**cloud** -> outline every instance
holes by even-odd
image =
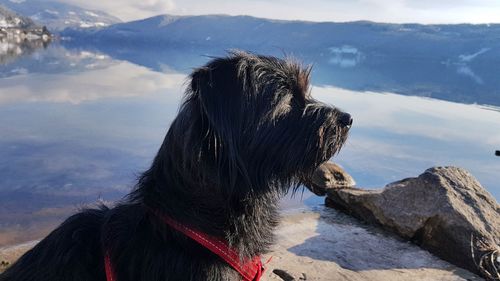
[[[84,102],[108,98],[144,96],[151,93],[162,93],[167,90],[175,91],[182,88],[185,78],[185,74],[173,73],[159,73],[125,62],[121,62],[104,69],[98,69],[75,73],[60,75],[43,74],[21,75],[2,80],[2,87],[0,90],[0,105],[22,102],[48,102],[78,104]],[[172,98],[177,98],[177,96],[172,95]],[[11,94],[16,92],[16,96]]]
[[[337,1],[315,0],[309,1],[291,0],[287,1],[281,0],[272,1],[266,0],[249,1],[245,0],[221,1],[222,0],[210,1],[186,0],[178,2],[172,13],[189,15],[196,14],[215,14],[248,15],[269,18],[291,20],[328,21],[344,22],[346,21],[367,20],[379,22],[388,22],[405,23],[409,22],[428,23],[461,23],[465,22],[476,23],[482,23],[499,22],[500,2],[491,0],[459,0],[455,1],[449,0],[440,1],[426,0],[357,0],[349,1],[343,0]]]
[[[499,7],[500,3],[495,0],[443,0],[439,1],[429,0],[403,0],[402,3],[409,8],[413,8],[426,10],[439,9],[452,9],[484,7],[485,8]]]
[[[487,140],[500,138],[500,125],[498,121],[498,112],[493,110],[485,110],[479,106],[470,105],[410,96],[405,96],[389,93],[374,93],[362,94],[358,92],[332,87],[313,87],[313,95],[320,100],[332,104],[350,112],[354,117],[355,128],[374,129],[386,130],[405,137],[411,136],[439,141],[450,141],[468,143],[475,143],[476,147],[489,147]]]
[[[441,1],[423,0],[395,0],[391,1],[375,0],[369,0],[380,4],[381,9],[375,11],[373,18],[378,19],[375,21],[407,23],[409,22],[426,23],[490,23],[499,22],[500,2],[489,0],[445,0]],[[381,15],[387,19],[380,18]]]
[[[112,1],[80,0],[61,0],[61,2],[73,4],[83,8],[103,11],[127,21],[140,19],[161,14],[171,13],[175,6],[174,0],[146,0],[140,1],[128,0]]]
[[[135,1],[130,1],[134,4],[131,5],[135,8],[146,11],[158,12],[159,11],[171,11],[175,6],[174,2],[171,0],[144,0],[139,2]]]
[[[347,141],[339,155],[333,160],[344,165],[348,171],[352,172],[358,184],[364,187],[387,183],[393,180],[415,175],[415,171],[421,171],[432,166],[452,165],[466,168],[474,174],[484,186],[496,195],[500,194],[497,186],[500,163],[493,155],[494,149],[500,139],[500,115],[496,108],[492,107],[487,110],[480,106],[462,104],[418,97],[404,96],[388,93],[358,92],[331,87],[312,87],[312,95],[320,101],[333,104],[350,113],[355,120]]]
[[[444,0],[440,1],[428,0],[338,0],[334,1],[320,0],[303,1],[299,0],[253,0],[235,0],[231,1],[215,0],[211,1],[191,0],[176,1],[172,0],[154,0],[136,1],[132,0],[110,1],[84,0],[55,0],[67,3],[71,3],[85,8],[105,11],[126,21],[135,20],[162,14],[194,15],[211,14],[246,15],[275,19],[342,22],[360,20],[367,20],[379,22],[385,22],[406,23],[410,22],[427,23],[483,23],[500,22],[500,1],[494,0]]]

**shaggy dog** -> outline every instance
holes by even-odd
[[[134,191],[113,208],[101,207],[82,211],[69,218],[0,276],[0,281],[50,281],[107,280],[105,258],[111,262],[115,281],[242,280],[242,275],[212,251],[165,223],[163,216],[167,216],[182,225],[224,241],[236,252],[242,261],[252,259],[266,253],[273,242],[273,230],[278,224],[278,200],[290,190],[295,191],[301,183],[308,182],[316,168],[335,154],[342,147],[352,122],[350,115],[313,99],[309,92],[309,70],[292,61],[242,52],[232,52],[227,57],[214,59],[192,73],[183,103],[164,140],[149,170],[142,174]]]

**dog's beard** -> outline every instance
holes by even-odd
[[[318,157],[319,161],[316,163],[314,168],[316,168],[323,163],[327,161],[340,152],[340,151],[347,139],[349,130],[349,127],[344,127],[337,124],[336,120],[326,122],[325,126],[320,128],[321,134],[320,138],[321,148],[319,151],[320,155]]]
[[[324,120],[317,130],[315,134],[311,134],[310,137],[316,145],[309,151],[305,154],[313,154],[317,155],[310,161],[303,162],[304,165],[298,170],[297,183],[290,188],[294,193],[302,184],[310,184],[313,175],[315,171],[319,166],[328,161],[337,154],[338,154],[346,141],[349,133],[350,126],[344,126],[340,125],[337,116],[341,114],[340,110],[334,109],[326,114],[319,116],[317,119]]]

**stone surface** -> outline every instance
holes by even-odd
[[[474,237],[474,244],[479,239],[484,240],[492,252],[500,243],[500,206],[496,201],[480,184],[472,175],[463,169],[452,167],[435,167],[427,170],[417,178],[411,178],[389,184],[383,190],[363,190],[357,189],[329,190],[326,204],[342,210],[368,222],[379,224],[403,237],[412,241],[443,259],[468,270],[479,272],[476,263],[472,258],[471,245],[471,238]],[[476,258],[487,252],[476,248]]]
[[[295,278],[292,280],[309,280],[394,281],[424,281],[437,280],[441,281],[476,280],[484,280],[477,276],[442,260],[413,244],[405,241],[377,227],[362,223],[352,217],[332,209],[317,206],[312,212],[308,211],[301,213],[288,214],[284,216],[277,231],[277,242],[272,253],[263,257],[264,262],[272,255],[272,259],[268,264],[263,280],[267,281],[276,280],[290,280],[289,275]],[[277,268],[281,277],[273,273]]]
[[[352,187],[356,184],[354,180],[343,168],[336,164],[332,162],[325,162],[314,172],[311,184],[306,185],[308,189],[317,195],[322,196],[326,195],[326,191],[329,189],[347,188]]]

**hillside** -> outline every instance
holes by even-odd
[[[30,29],[34,29],[38,27],[30,18],[19,15],[11,11],[0,5],[0,28],[9,28]]]
[[[35,49],[45,47],[51,39],[51,35],[46,28],[36,24],[34,21],[29,18],[20,15],[3,7],[0,4],[0,65],[8,64],[14,61],[18,58],[24,55],[33,53]]]
[[[317,74],[313,75],[316,85],[331,85],[357,91],[391,92],[406,95],[429,97],[464,103],[499,105],[500,83],[496,77],[497,66],[500,61],[500,25],[435,25],[374,23],[365,21],[340,23],[330,22],[281,21],[243,16],[209,15],[205,16],[178,16],[164,15],[131,22],[117,24],[98,30],[82,30],[68,29],[63,32],[63,36],[73,38],[64,44],[71,49],[83,46],[98,50],[118,59],[126,60],[160,71],[164,64],[184,72],[203,62],[202,55],[223,55],[226,50],[235,48],[279,56],[290,54],[309,64],[313,64]]]
[[[32,41],[37,40],[48,41],[50,38],[50,33],[46,28],[39,25],[35,24],[35,22],[29,18],[20,15],[3,7],[0,4],[0,39],[3,45],[8,41],[10,45],[10,43],[17,45],[21,44],[24,40]],[[2,49],[5,50],[6,46],[2,46]]]
[[[458,56],[465,53],[478,50],[470,48],[474,46],[491,49],[500,47],[500,25],[429,25],[407,24],[388,24],[368,22],[352,22],[344,23],[326,22],[318,23],[299,21],[281,21],[242,16],[209,15],[205,16],[178,16],[164,15],[126,23],[116,24],[93,33],[83,34],[77,34],[88,36],[93,40],[120,41],[124,40],[132,44],[140,44],[146,42],[150,44],[157,42],[174,44],[187,42],[193,45],[203,45],[233,47],[244,46],[248,47],[271,46],[288,50],[298,50],[339,52],[333,48],[348,46],[359,49],[363,48],[365,52],[381,55],[389,53],[393,56],[404,56],[411,52],[413,56],[418,56],[423,59],[432,57],[445,58],[451,55]],[[499,56],[499,52],[486,52],[482,57]],[[72,31],[65,33],[71,35]]]
[[[42,25],[44,25],[52,31],[59,31],[69,27],[74,28],[99,28],[122,22],[121,20],[104,12],[92,10],[84,9],[74,5],[52,1],[42,1],[34,0],[20,1],[0,0],[0,5],[3,5],[9,9],[25,16],[29,17]]]

